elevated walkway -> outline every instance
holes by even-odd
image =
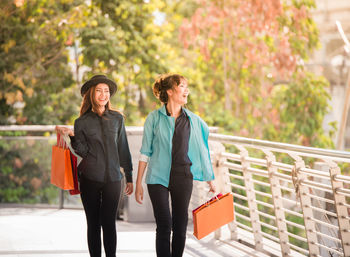
[[[86,239],[86,224],[83,210],[64,209],[14,208],[0,208],[0,257],[19,257],[17,256],[29,257],[39,256],[44,257],[52,257],[56,256],[65,257],[84,257],[88,256],[88,251]],[[117,257],[152,257],[156,256],[155,249],[155,225],[153,222],[145,223],[133,223],[122,221],[117,221],[118,238],[117,239]],[[189,223],[185,252],[183,257],[230,257],[267,256],[244,245],[231,243],[227,240],[215,240],[213,234],[199,241],[192,235],[193,231],[193,225]]]
[[[234,197],[234,221],[199,241],[192,234],[192,224],[189,224],[187,242],[184,256],[272,256],[276,257],[329,256],[337,256],[350,257],[350,152],[308,147],[227,135],[211,133],[209,137],[209,145],[212,163],[216,179],[217,191],[222,193],[231,192]],[[70,206],[82,206],[79,197],[66,196],[60,191],[59,203],[56,209],[27,209],[3,208],[0,204],[0,256],[88,256],[86,237],[85,217],[82,210],[71,210]],[[146,192],[143,206],[136,203],[134,197],[125,198],[123,202],[123,214],[126,222],[118,222],[118,256],[155,256],[154,242],[155,230],[150,202]],[[0,131],[26,131],[32,133],[25,136],[0,136],[0,140],[5,143],[9,149],[15,149],[21,160],[38,160],[37,173],[27,173],[33,182],[40,182],[38,186],[29,188],[34,195],[45,192],[54,192],[49,184],[51,147],[56,141],[55,136],[38,136],[34,133],[53,132],[54,126],[0,126]],[[135,170],[136,172],[143,128],[128,127],[127,132]],[[207,183],[195,181],[189,212],[209,199]],[[23,175],[17,175],[13,180],[24,179]],[[55,204],[54,200],[47,196],[51,203]]]

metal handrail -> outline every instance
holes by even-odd
[[[53,132],[55,129],[55,125],[2,125],[4,126],[0,126],[0,131],[23,131],[40,132]],[[68,127],[72,127],[74,126],[67,125],[63,125]]]
[[[37,132],[55,132],[55,129],[56,125],[7,125],[3,126],[0,126],[0,131],[18,131]],[[135,126],[127,126],[126,128],[127,132],[129,135],[133,134],[133,135],[137,134],[141,134],[142,136],[143,131],[143,127]],[[60,126],[64,126],[73,129],[73,125],[58,125]],[[215,128],[212,128],[213,131],[215,131]]]
[[[284,152],[288,152],[301,153],[304,155],[313,155],[310,157],[320,157],[325,158],[330,157],[339,159],[339,161],[350,162],[350,152],[327,149],[316,148],[312,147],[308,147],[290,144],[286,143],[282,143],[269,141],[235,136],[218,134],[216,133],[210,133],[209,139],[215,141],[219,141],[223,143],[240,144],[246,146],[257,147],[261,147],[280,152],[282,152],[282,148]],[[8,125],[4,126],[0,126],[0,131],[16,131],[47,132],[53,132],[55,129],[55,125]],[[134,132],[143,133],[143,127],[135,126],[127,126],[127,131]],[[210,127],[210,131],[213,132],[217,131],[219,129],[216,127]],[[69,127],[74,127],[71,125],[63,125]]]
[[[279,152],[287,153],[289,152],[306,156],[325,159],[330,159],[338,161],[350,163],[350,152],[310,147],[295,145],[286,143],[282,143],[269,141],[242,137],[212,133],[209,135],[209,139],[214,141],[218,141],[222,143],[237,144],[257,148],[262,148]]]

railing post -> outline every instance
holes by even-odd
[[[273,175],[278,172],[276,167],[272,165],[276,160],[274,154],[269,151],[264,151],[266,155],[267,164],[267,168],[269,175],[269,179],[271,187],[272,201],[273,201],[276,220],[276,225],[278,229],[278,234],[279,234],[282,256],[291,256],[290,254],[289,237],[288,239],[287,228],[285,214],[283,210],[283,206],[282,195],[281,190],[279,186],[279,179]]]
[[[311,199],[308,195],[309,187],[302,185],[302,181],[307,178],[306,174],[301,173],[300,170],[305,167],[304,161],[298,156],[292,156],[295,160],[294,168],[292,172],[294,186],[296,187],[296,191],[299,195],[301,206],[303,212],[305,228],[306,235],[308,243],[309,251],[310,256],[319,256],[319,248],[317,245],[318,240],[317,239],[316,229],[315,222],[311,219],[313,219],[313,211],[311,207],[312,206]]]
[[[229,173],[229,169],[223,165],[227,160],[226,158],[222,156],[221,152],[218,159],[218,166],[217,168],[221,177],[221,191],[219,191],[224,193],[231,192],[232,192],[232,189],[229,183],[231,182],[228,173]],[[228,225],[230,232],[230,239],[233,240],[237,241],[238,239],[237,226],[234,220],[233,222],[228,223]]]
[[[61,189],[59,191],[59,209],[63,209],[64,207],[64,191],[65,190]]]
[[[329,162],[330,166],[330,171],[329,169],[331,179],[331,183],[334,195],[335,207],[337,213],[337,217],[339,226],[340,238],[341,238],[344,255],[345,256],[350,256],[350,223],[348,219],[347,219],[349,215],[348,212],[348,208],[342,204],[347,202],[346,201],[345,196],[338,193],[336,192],[340,188],[344,188],[343,182],[339,181],[336,181],[335,177],[338,175],[342,175],[340,169],[337,164],[333,162]]]
[[[254,184],[252,179],[252,175],[248,170],[249,166],[250,168],[250,163],[246,160],[248,156],[248,152],[245,148],[241,146],[236,146],[239,148],[240,152],[243,175],[246,191],[251,221],[254,237],[255,245],[255,249],[258,251],[263,251],[263,246],[261,230],[261,226],[259,222],[259,218],[258,209],[256,201],[256,198],[254,190]]]
[[[212,158],[214,174],[215,174],[215,183],[217,192],[225,193],[233,191],[232,190],[230,184],[229,186],[230,179],[228,175],[228,168],[223,166],[223,164],[226,160],[225,156],[224,158],[222,154],[224,151],[225,153],[225,148],[221,143],[215,142],[216,143],[211,143],[211,147],[210,148],[213,152],[214,153]],[[237,240],[237,227],[234,221],[228,224],[228,225],[230,232],[230,236],[231,240]],[[221,235],[221,229],[219,229],[215,231],[215,239],[220,239]]]

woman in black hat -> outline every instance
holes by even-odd
[[[133,193],[132,174],[132,162],[125,130],[124,119],[123,115],[118,112],[111,109],[110,98],[117,90],[117,84],[103,75],[96,75],[82,85],[81,92],[83,98],[80,111],[80,117],[74,121],[74,132],[68,128],[60,126],[56,126],[56,131],[61,134],[65,134],[70,136],[73,149],[83,158],[78,167],[78,172],[80,179],[80,185],[81,197],[85,212],[87,221],[87,234],[90,256],[94,257],[101,256],[101,226],[103,233],[103,241],[105,252],[107,257],[116,257],[116,224],[115,219],[121,192],[121,183],[122,175],[120,168],[124,169],[126,180],[125,194],[129,195]]]

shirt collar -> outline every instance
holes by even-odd
[[[166,105],[165,103],[161,109],[161,112],[165,111],[165,114],[168,116],[170,116],[170,114],[167,109],[166,106]],[[178,116],[185,115],[186,116],[187,115],[184,109],[186,108],[181,107],[181,114]]]
[[[102,115],[103,116],[108,116],[110,114],[110,110],[108,109],[106,109]],[[90,115],[94,115],[100,117],[97,113],[94,112],[90,109],[89,111]]]

